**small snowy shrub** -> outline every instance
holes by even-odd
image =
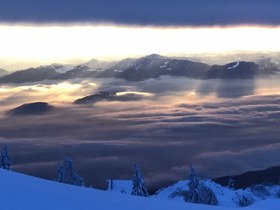
[[[185,202],[201,204],[214,205],[218,205],[218,201],[216,197],[214,192],[209,188],[202,183],[201,182],[196,193],[194,194],[189,190],[184,190],[180,188],[179,188],[171,194],[170,193],[169,198],[182,197],[185,201]]]
[[[184,197],[182,198],[186,199],[184,198],[188,196],[188,191],[186,190],[181,189],[183,188],[177,188],[173,193],[168,196],[169,198]]]
[[[279,198],[280,198],[280,189],[278,192],[277,190],[276,197]]]
[[[123,188],[121,188],[121,193],[123,194],[127,194],[126,190]]]
[[[229,178],[228,183],[228,187],[230,190],[234,190],[235,189],[234,184],[234,179],[233,178]]]
[[[270,196],[270,192],[262,185],[255,185],[251,187],[250,188],[251,192],[257,197],[262,198],[260,199],[264,199],[269,196]]]
[[[10,161],[8,153],[8,147],[4,147],[1,152],[1,168],[8,170],[10,170]]]
[[[241,193],[236,193],[236,195],[233,199],[233,203],[234,202],[240,207],[245,207],[253,204],[254,202],[254,200],[251,195],[246,193],[240,194]]]

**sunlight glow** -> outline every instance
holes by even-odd
[[[128,91],[124,92],[117,92],[116,94],[117,96],[121,96],[125,95],[130,94],[140,95],[148,97],[150,96],[154,96],[154,94],[146,92],[131,91]]]
[[[85,60],[94,58],[103,59],[114,59],[144,55],[152,53],[157,53],[165,55],[179,55],[191,53],[213,53],[231,51],[280,51],[280,45],[279,39],[280,35],[280,28],[259,27],[255,26],[247,27],[205,28],[163,28],[141,27],[111,26],[34,26],[0,25],[0,60],[12,61],[39,61],[54,62],[72,59],[83,59]]]
[[[0,86],[0,100],[4,100],[2,106],[7,104],[16,106],[15,105],[19,103],[19,99],[23,103],[29,103],[33,101],[43,101],[53,103],[70,102],[70,103],[77,99],[85,96],[90,94],[96,86],[93,81],[90,85],[82,83],[81,84],[66,82],[63,82],[55,84],[34,84],[18,86]]]

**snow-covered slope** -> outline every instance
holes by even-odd
[[[266,209],[262,207],[267,206],[267,209],[274,209],[279,209],[280,201],[279,196],[277,196],[277,192],[280,192],[280,186],[272,186],[270,187],[266,186],[260,187],[253,192],[250,188],[242,190],[243,189],[233,190],[222,186],[208,179],[204,179],[206,180],[201,180],[201,182],[212,190],[217,198],[219,207],[235,208],[239,207],[237,203],[237,199],[245,196],[252,199],[253,204],[244,209]],[[185,202],[182,196],[171,196],[176,192],[183,190],[189,190],[188,185],[188,181],[180,181],[172,185],[157,192],[153,197],[160,199],[166,199],[180,201]]]
[[[221,207],[217,207],[184,203],[175,201],[156,198],[148,198],[126,195],[119,193],[109,192],[87,188],[73,186],[45,180],[5,170],[0,169],[0,184],[1,188],[0,193],[0,201],[1,199],[0,209],[19,210],[79,210],[90,210],[94,209],[101,210],[163,210],[214,210],[227,210],[233,208]],[[279,208],[280,201],[276,200],[266,200],[254,208],[247,208],[250,209],[266,209],[275,210]]]
[[[55,69],[56,72],[61,74],[65,73],[74,69],[74,66],[70,65],[61,65],[60,67],[56,68]]]
[[[109,191],[121,193],[126,194],[131,194],[132,190],[132,180],[114,180],[110,179],[112,180],[107,180],[108,187],[107,190]]]
[[[232,198],[234,198],[237,192],[221,186],[218,184],[209,180],[205,181],[201,181],[214,192],[217,198],[219,207],[220,206],[231,207],[238,207],[236,203],[233,202]],[[189,190],[188,187],[188,181],[180,181],[169,187],[158,192],[158,193],[155,197],[168,199],[172,199],[171,198],[171,194],[179,190]],[[182,197],[173,197],[172,200],[184,201]]]

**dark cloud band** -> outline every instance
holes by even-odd
[[[122,0],[118,1],[108,0],[83,0],[79,1],[71,0],[46,1],[40,0],[28,0],[24,1],[18,0],[9,0],[1,3],[0,12],[0,21],[12,23],[17,22],[44,23],[83,23],[87,22],[104,23],[109,23],[139,25],[176,26],[198,26],[221,25],[244,24],[255,24],[276,25],[280,25],[280,14],[279,12],[280,2],[271,0],[264,1],[260,0],[237,0],[233,1],[213,0],[198,0],[194,1],[186,0],[176,0],[172,1],[164,0],[144,0],[140,1],[134,0]]]

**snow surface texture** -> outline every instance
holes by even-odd
[[[109,179],[111,180],[107,180],[108,187],[107,189],[108,191],[119,192],[125,194],[131,194],[132,190],[132,180],[117,180]]]
[[[240,64],[240,62],[238,62],[233,66],[229,67],[226,69],[231,70],[237,68]]]
[[[222,210],[236,209],[237,208],[225,207],[220,207],[201,205],[191,204],[183,202],[179,202],[172,200],[161,199],[156,197],[148,197],[150,198],[136,196],[126,195],[120,193],[108,192],[89,188],[79,187],[41,179],[29,176],[6,170],[0,169],[0,185],[2,190],[0,192],[1,204],[0,209],[7,210],[71,210],[90,210],[94,209],[101,210],[163,210]],[[280,200],[274,199],[268,199],[260,202],[257,202],[254,206],[242,208],[248,210],[263,210],[267,209],[272,210],[279,210]]]
[[[60,74],[64,73],[69,72],[67,71],[73,70],[74,67],[69,65],[70,66],[62,66],[59,68],[54,70],[58,73],[62,73]]]

